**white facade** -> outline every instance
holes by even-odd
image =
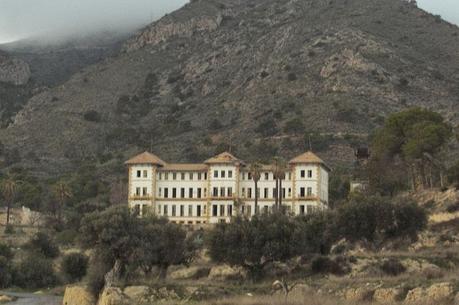
[[[173,222],[192,225],[211,224],[230,221],[232,217],[241,214],[251,217],[255,212],[255,184],[251,176],[249,168],[244,162],[227,153],[223,153],[200,164],[168,164],[151,153],[143,153],[126,162],[129,168],[129,206],[140,215],[148,213],[167,217]],[[295,215],[311,213],[316,210],[328,208],[328,177],[329,169],[326,164],[310,151],[290,161],[286,171],[285,177],[282,181],[282,206]],[[260,213],[269,212],[275,203],[276,182],[272,166],[262,166],[260,170],[260,178],[258,182],[258,206]]]

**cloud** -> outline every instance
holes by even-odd
[[[127,31],[143,26],[157,19],[167,13],[179,8],[187,2],[186,0],[0,0],[0,42],[40,36],[68,36],[76,34],[87,34],[108,31],[114,32]]]

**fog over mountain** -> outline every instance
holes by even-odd
[[[0,0],[0,43],[5,43],[23,39],[37,38],[54,41],[70,37],[74,35],[84,35],[102,32],[123,32],[130,31],[143,26],[171,11],[176,10],[188,1],[185,0],[79,0]]]
[[[127,32],[143,26],[167,13],[177,9],[188,1],[186,0],[73,0],[0,0],[0,43],[5,43],[22,39],[35,38],[49,42],[57,41],[77,35],[84,35],[105,32]],[[459,0],[418,0],[419,6],[435,14],[439,14],[448,21],[459,24]]]

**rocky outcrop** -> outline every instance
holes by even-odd
[[[16,299],[15,297],[4,295],[0,295],[0,303],[7,303],[15,301]]]
[[[29,66],[26,62],[16,58],[12,58],[4,54],[0,54],[0,82],[12,84],[18,86],[27,84],[31,76],[31,72]]]
[[[89,291],[87,287],[83,286],[67,286],[65,290],[63,301],[62,305],[95,305],[96,301],[94,297]]]
[[[371,300],[375,291],[372,289],[365,287],[360,287],[358,288],[352,288],[348,289],[344,292],[344,296],[345,300],[352,302],[356,302],[367,301]]]
[[[97,303],[97,305],[127,305],[131,304],[128,297],[122,292],[120,288],[112,287],[110,288],[104,289],[102,293],[100,294],[99,299]]]
[[[147,286],[129,286],[125,288],[123,292],[125,296],[129,298],[132,303],[138,304],[142,303],[147,302],[149,297],[151,294],[151,289]]]
[[[440,302],[449,302],[453,300],[454,296],[454,289],[451,283],[440,283],[432,285],[428,288],[424,288],[420,287],[410,290],[407,295],[405,299],[405,303],[410,304],[434,304]]]
[[[380,289],[376,289],[373,296],[373,300],[378,303],[385,304],[391,304],[398,301],[401,301],[403,296],[403,290],[398,288],[378,288]]]
[[[247,273],[243,268],[237,267],[232,267],[228,265],[218,265],[220,266],[215,266],[211,268],[208,278],[212,280],[217,280],[221,281],[230,280],[238,280],[246,278],[247,274]]]

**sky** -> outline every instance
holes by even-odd
[[[169,12],[177,9],[185,4],[188,0],[0,0],[0,43],[4,43],[31,37],[63,37],[70,36],[76,33],[83,34],[105,31],[125,31],[134,29],[145,25]],[[432,13],[441,15],[444,19],[459,25],[459,0],[418,0],[418,6]]]

